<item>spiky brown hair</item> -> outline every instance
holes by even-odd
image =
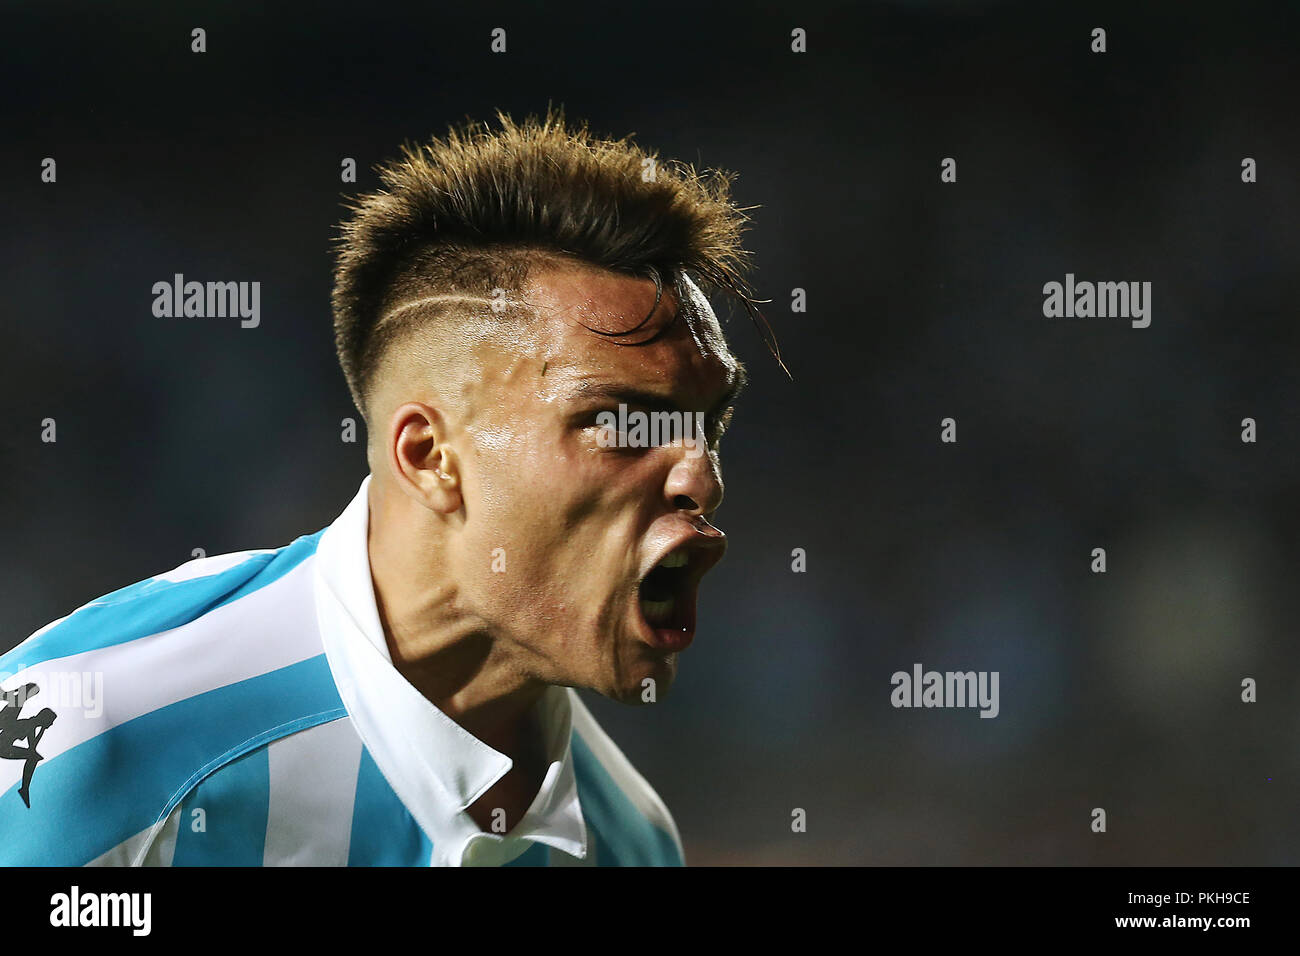
[[[530,116],[520,124],[498,110],[499,131],[472,121],[424,145],[402,144],[400,157],[377,168],[383,187],[348,204],[352,217],[341,223],[332,299],[336,350],[355,403],[364,416],[373,372],[399,330],[380,321],[400,303],[440,293],[485,297],[495,288],[520,288],[536,266],[561,255],[627,274],[665,276],[687,273],[706,292],[721,291],[738,298],[757,325],[766,344],[780,363],[776,343],[743,278],[750,253],[740,243],[747,215],[729,199],[732,174],[662,160],[633,143],[631,135],[615,140],[593,137],[586,122],[566,124],[562,108],[548,108],[545,118]]]

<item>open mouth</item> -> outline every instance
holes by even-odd
[[[685,551],[679,550],[667,556],[642,579],[638,592],[641,615],[652,634],[656,645],[666,650],[682,650],[692,641],[695,625],[695,604],[698,575],[692,573],[690,558]]]

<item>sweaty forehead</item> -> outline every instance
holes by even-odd
[[[667,277],[656,307],[656,284],[650,277],[633,277],[578,264],[550,268],[533,275],[524,290],[524,300],[536,313],[538,360],[559,371],[621,374],[644,380],[734,378],[738,364],[731,354],[718,321],[706,297],[685,274],[675,284]]]

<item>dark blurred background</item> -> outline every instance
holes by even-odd
[[[330,332],[331,242],[344,195],[376,186],[372,164],[465,118],[544,111],[550,100],[614,137],[629,133],[664,156],[739,172],[734,196],[753,211],[754,282],[795,379],[782,376],[743,314],[714,299],[754,380],[724,445],[730,555],[705,585],[701,625],[672,695],[650,710],[592,700],[593,711],[675,812],[690,863],[977,864],[1300,864],[1296,617],[1300,403],[1295,372],[1300,147],[1295,4],[1148,7],[912,2],[691,6],[593,4],[103,5],[65,2],[5,8],[0,36],[0,299],[1,651],[90,599],[205,553],[280,546],[335,519],[366,472],[363,445],[340,442],[340,420],[353,414]],[[243,330],[236,319],[155,319],[151,286],[174,275],[262,282],[261,327]],[[918,661],[928,669],[999,671],[1001,713],[890,707],[890,675]],[[1080,279],[1152,282],[1152,322],[1044,318],[1042,286],[1070,272]],[[341,158],[357,159],[357,185],[339,182]],[[490,30],[507,29],[508,53],[489,52]],[[958,443],[939,443],[943,417],[957,419]],[[207,29],[208,53],[190,53],[192,27]],[[39,181],[44,156],[58,160],[57,185]],[[1240,702],[1242,678],[1258,680],[1259,703]],[[1092,807],[1107,809],[1108,833],[1090,832]],[[1108,573],[1090,572],[1092,548],[1107,549]],[[957,159],[958,182],[940,183],[942,158]],[[1107,29],[1107,53],[1090,53],[1092,28]],[[40,442],[43,418],[57,419],[58,443]],[[1258,443],[1240,441],[1242,418],[1258,421]],[[794,27],[807,30],[807,54],[789,51]],[[1258,183],[1241,182],[1242,158],[1257,160]],[[807,572],[791,572],[791,549],[807,549]],[[807,313],[790,312],[793,288],[807,290]],[[792,809],[807,810],[807,833],[791,832]]]

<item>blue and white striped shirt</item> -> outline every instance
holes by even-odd
[[[551,687],[537,706],[551,756],[544,783],[526,815],[507,834],[483,833],[464,810],[511,768],[510,760],[468,733],[417,692],[392,665],[379,621],[367,557],[368,479],[336,522],[283,548],[203,558],[105,596],[46,626],[0,658],[0,863],[8,865],[682,865],[683,856],[677,828],[659,797],[602,730],[571,688]]]

